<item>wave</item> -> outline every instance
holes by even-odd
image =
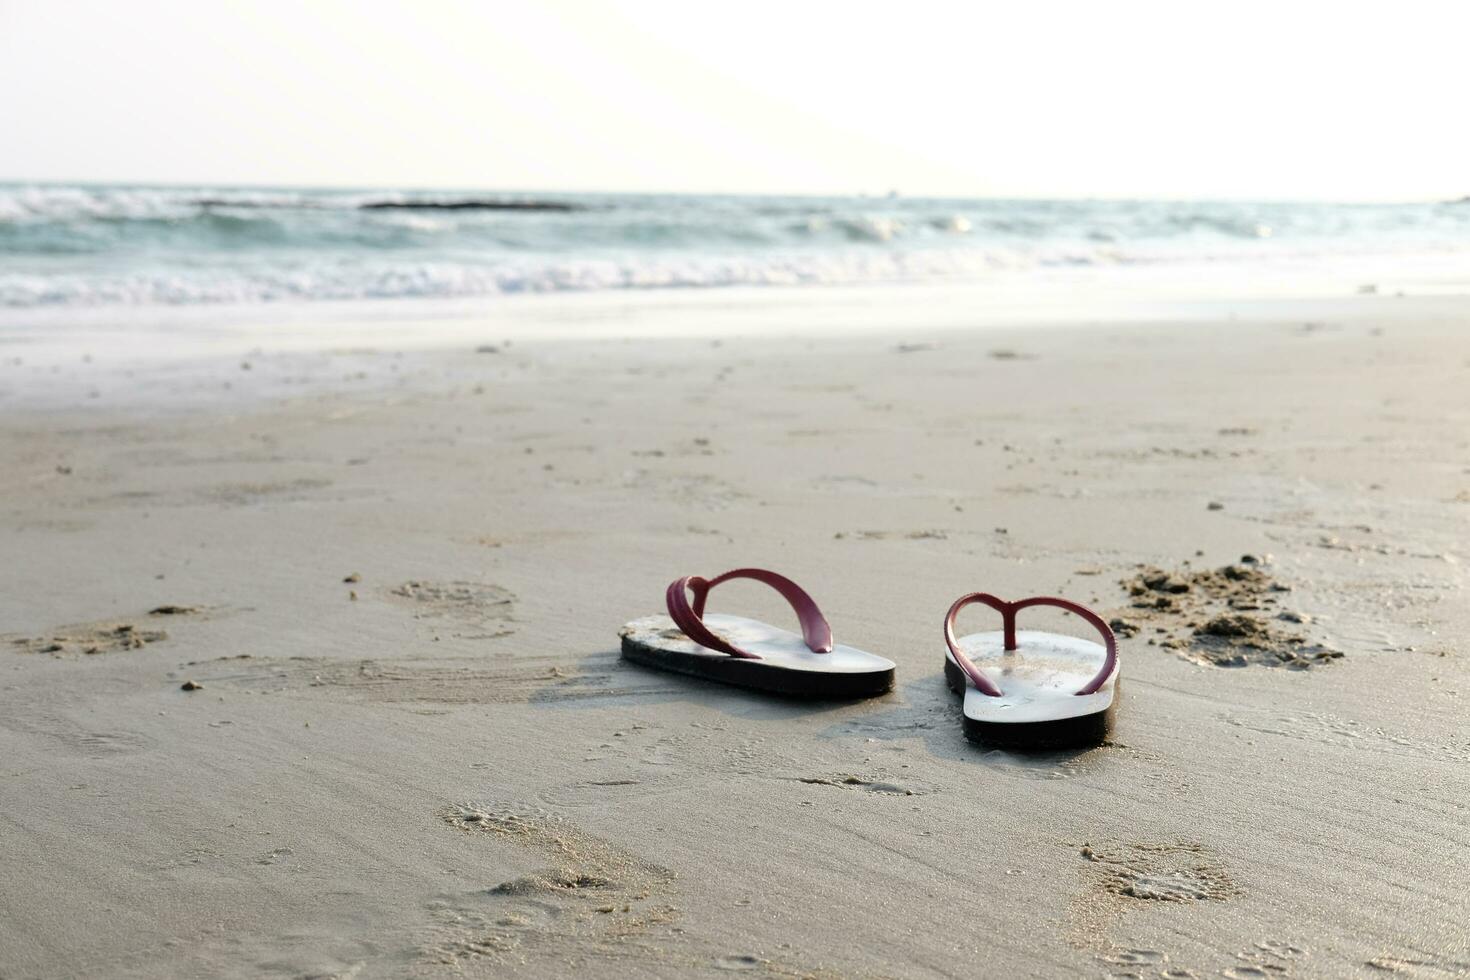
[[[525,292],[876,282],[990,277],[1004,272],[1074,266],[1280,260],[1298,256],[1470,252],[1470,208],[1452,204],[1380,205],[1131,201],[1043,201],[437,192],[413,191],[0,185],[0,307],[270,302],[284,300],[489,296]]]
[[[0,273],[0,308],[239,304],[324,300],[366,300],[494,297],[514,294],[675,289],[707,289],[735,286],[805,286],[974,281],[1061,269],[1125,267],[1167,267],[1180,264],[1168,256],[1125,253],[1111,247],[1087,249],[1059,248],[1040,250],[926,250],[907,252],[852,251],[839,253],[622,260],[581,259],[491,264],[440,262],[329,262],[256,268],[171,269],[59,274]],[[1196,255],[1192,269],[1203,263],[1251,268],[1239,254]],[[1322,263],[1323,255],[1301,252],[1294,261]],[[1404,259],[1400,256],[1370,256],[1389,264]],[[1455,262],[1466,252],[1435,253]]]
[[[955,279],[1031,267],[1116,264],[1120,258],[1102,251],[1088,253],[1059,250],[1037,255],[1002,252],[847,253],[753,257],[741,256],[626,261],[585,259],[554,262],[517,262],[492,265],[443,262],[397,263],[325,263],[241,271],[232,269],[147,271],[57,275],[0,273],[0,307],[25,308],[49,306],[164,305],[405,298],[456,298],[534,293],[752,286],[847,284]]]

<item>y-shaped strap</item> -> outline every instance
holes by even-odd
[[[1094,694],[1112,673],[1117,661],[1116,639],[1108,624],[1092,611],[1068,600],[1054,597],[1033,597],[1009,603],[990,594],[977,592],[963,596],[951,606],[946,616],[944,627],[946,643],[956,662],[983,694],[994,697],[1001,696],[1001,691],[960,649],[954,631],[956,616],[965,606],[978,602],[987,605],[1001,613],[1004,627],[1004,646],[1007,651],[1016,650],[1016,613],[1025,608],[1038,605],[1055,606],[1076,614],[1094,626],[1103,637],[1106,655],[1102,668],[1076,695]]]
[[[775,588],[788,602],[797,613],[805,643],[814,653],[831,653],[833,643],[831,628],[812,598],[790,579],[771,571],[753,568],[731,570],[709,581],[694,575],[675,580],[666,591],[666,603],[670,616],[684,634],[702,646],[740,658],[761,659],[758,655],[741,649],[724,640],[708,629],[702,621],[707,595],[714,586],[735,578],[753,579]],[[687,596],[690,591],[695,596],[692,606]]]

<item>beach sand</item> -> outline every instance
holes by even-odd
[[[230,356],[231,398],[173,370],[96,380],[6,355],[0,373],[0,635],[0,977],[109,976],[838,976],[1442,977],[1470,973],[1470,674],[1465,591],[1470,523],[1470,344],[1464,301],[1372,296],[1309,320],[1291,311],[1149,323],[870,329],[852,334],[503,341],[497,333],[448,349],[259,352]],[[1119,620],[1124,692],[1113,737],[1092,750],[1026,756],[969,745],[942,672],[941,616],[958,594],[1066,595]],[[854,705],[784,701],[631,666],[617,654],[622,623],[660,611],[669,580],[747,565],[780,569],[817,597],[840,640],[898,662],[894,693]],[[790,613],[754,583],[728,584],[711,606],[785,623]],[[20,398],[51,377],[65,405]],[[1039,611],[1036,627],[1075,631],[1078,621]]]

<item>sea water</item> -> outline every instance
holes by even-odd
[[[1470,282],[1470,203],[1361,204],[1179,201],[1004,200],[931,198],[513,193],[435,191],[0,184],[0,308],[10,313],[329,301],[487,298],[518,294],[742,287],[1017,281],[1061,269],[1259,269],[1304,262],[1464,270]]]

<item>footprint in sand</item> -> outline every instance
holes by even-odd
[[[465,623],[492,629],[488,637],[508,636],[513,631],[501,625],[513,619],[515,596],[508,590],[493,584],[458,581],[438,582],[410,580],[390,590],[390,598],[413,605],[416,619],[450,618]]]
[[[811,969],[746,953],[727,953],[683,929],[676,905],[676,874],[589,833],[545,809],[522,803],[464,802],[441,808],[439,818],[452,829],[490,843],[503,842],[536,852],[548,861],[547,868],[472,892],[442,896],[428,907],[437,925],[419,951],[428,960],[458,968],[480,960],[490,969],[513,965],[551,974],[565,972],[567,962],[618,964],[620,974],[692,975],[713,967],[723,970],[761,970],[787,976],[811,975]]]
[[[1242,893],[1231,876],[1209,849],[1199,843],[1182,841],[1140,842],[1105,846],[1081,845],[1077,851],[1084,862],[1083,873],[1091,888],[1074,902],[1069,913],[1073,933],[1095,947],[1111,925],[1139,903],[1157,904],[1226,901]],[[1123,953],[1113,947],[1113,957]]]
[[[1127,869],[1116,872],[1108,887],[1114,894],[1149,901],[1187,902],[1209,900],[1222,900],[1231,894],[1228,884],[1217,874],[1208,871],[1191,869],[1181,870],[1146,871]]]
[[[592,835],[541,808],[517,804],[459,803],[440,810],[441,820],[458,830],[537,851],[551,862],[549,867],[466,895],[448,896],[430,908],[441,927],[424,952],[443,963],[460,963],[468,959],[513,955],[517,962],[544,955],[547,963],[562,962],[571,950],[587,955],[616,946],[621,956],[664,956],[661,946],[643,942],[653,932],[669,938],[679,912],[670,902],[675,874]]]

